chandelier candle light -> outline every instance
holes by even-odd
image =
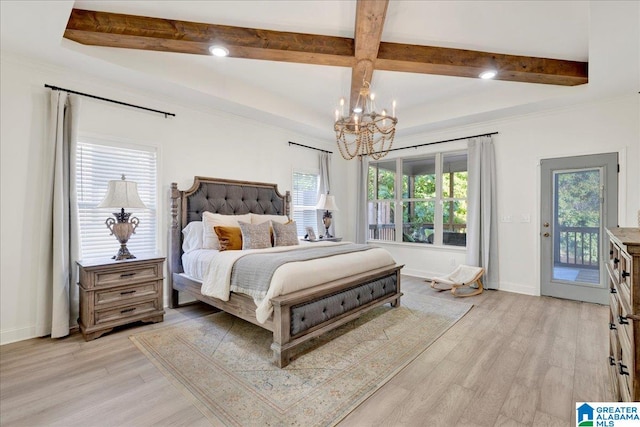
[[[335,122],[334,127],[338,147],[343,159],[350,160],[360,155],[367,155],[376,160],[386,156],[394,141],[397,121],[396,114],[396,100],[393,101],[391,116],[384,108],[380,113],[376,112],[375,102],[375,95],[370,90],[370,83],[363,80],[363,85],[361,89],[355,106],[350,114],[345,117],[344,110],[345,98],[340,98],[340,107],[335,110]]]
[[[136,257],[129,252],[126,245],[131,235],[134,234],[139,222],[138,218],[134,217],[130,217],[131,213],[125,213],[125,209],[147,209],[138,194],[137,187],[137,183],[130,181],[126,181],[123,174],[121,180],[112,180],[108,182],[108,188],[107,193],[104,199],[98,206],[98,208],[121,208],[120,212],[113,213],[116,219],[108,217],[105,223],[107,227],[120,243],[120,248],[117,254],[111,258],[117,260],[132,259]]]
[[[332,221],[332,215],[330,210],[337,211],[339,210],[335,201],[335,196],[328,194],[322,194],[315,208],[319,210],[325,210],[325,213],[323,215],[323,223],[325,227],[325,233],[324,238],[332,238],[333,236],[329,233],[329,229],[331,225]]]

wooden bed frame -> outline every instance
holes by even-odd
[[[171,308],[179,307],[179,293],[182,292],[198,300],[271,331],[273,335],[272,349],[274,354],[274,363],[281,368],[287,365],[296,347],[307,341],[358,317],[363,313],[375,307],[388,303],[395,307],[399,306],[401,297],[400,284],[401,265],[391,265],[343,278],[272,299],[274,313],[263,325],[256,320],[256,305],[251,297],[232,292],[228,302],[201,294],[201,283],[182,275],[182,229],[191,221],[201,220],[203,211],[225,214],[244,214],[250,212],[258,214],[290,215],[290,194],[281,195],[275,184],[209,178],[195,176],[193,186],[185,191],[178,190],[177,183],[171,183],[171,221],[169,265],[169,280],[171,284]],[[391,282],[394,286],[385,294],[338,314],[300,332],[292,333],[293,311],[310,304],[336,304],[336,299],[347,298],[356,294],[360,302],[360,291],[371,291],[372,297],[374,292],[370,287]]]

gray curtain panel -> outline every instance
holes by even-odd
[[[497,218],[496,179],[495,159],[493,139],[489,136],[468,139],[468,207],[467,230],[467,254],[466,261],[468,265],[484,267],[486,272],[484,283],[486,288],[498,289],[499,285]]]
[[[326,194],[330,193],[331,189],[330,172],[331,154],[326,152],[319,152],[319,168],[320,172],[319,177],[319,191],[316,200],[319,200],[321,194]],[[324,211],[319,211],[317,215],[317,230],[323,230],[325,229],[322,218]],[[336,235],[334,222],[332,222],[329,231],[331,235]],[[320,233],[324,235],[324,232]]]
[[[368,220],[367,213],[368,209],[367,190],[368,164],[368,156],[359,156],[357,160],[358,161],[357,192],[356,217],[356,233],[355,242],[362,244],[366,243],[368,236]]]
[[[79,98],[62,91],[51,91],[48,131],[46,142],[50,163],[48,187],[44,189],[50,205],[47,222],[51,225],[52,232],[49,256],[51,260],[49,280],[42,283],[42,288],[38,294],[38,315],[35,332],[40,336],[51,334],[52,338],[67,336],[71,326],[75,326],[78,315],[77,262],[79,255],[78,213],[75,168],[78,130]]]

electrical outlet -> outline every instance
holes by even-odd
[[[506,223],[511,223],[513,220],[511,215],[505,215],[501,217],[501,222]]]
[[[531,218],[529,214],[522,214],[520,218],[520,222],[525,223],[529,223],[531,222]]]

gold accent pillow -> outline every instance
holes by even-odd
[[[242,250],[242,233],[240,227],[226,226],[215,226],[214,229],[219,241],[219,245],[220,251],[231,250]]]

